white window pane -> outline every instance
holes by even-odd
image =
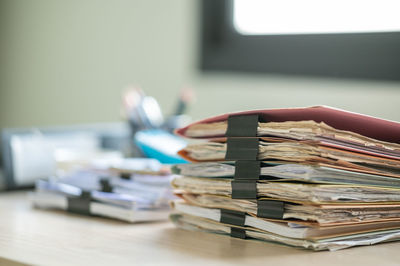
[[[307,34],[330,33],[382,32],[400,31],[400,0],[338,0],[332,1],[314,0],[234,0],[234,26],[238,32],[245,35],[266,34]]]

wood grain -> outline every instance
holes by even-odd
[[[289,265],[322,265],[326,266],[333,265],[399,265],[400,257],[400,243],[391,243],[372,246],[355,248],[334,252],[312,252],[264,242],[234,239],[229,237],[204,233],[186,231],[174,228],[170,222],[156,223],[129,224],[107,219],[79,216],[57,211],[45,211],[31,208],[26,196],[26,192],[0,193],[0,258],[22,263],[41,265],[199,265],[276,265],[280,266]]]

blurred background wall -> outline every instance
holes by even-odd
[[[199,2],[192,0],[116,0],[112,1],[102,0],[0,0],[0,127],[22,127],[116,121],[120,120],[120,92],[129,85],[141,86],[147,94],[158,99],[165,113],[172,112],[180,87],[191,86],[196,90],[197,100],[188,113],[196,119],[216,113],[252,108],[267,108],[316,105],[328,105],[394,120],[400,120],[400,82],[330,79],[261,74],[215,73],[204,73],[198,70],[199,32]]]

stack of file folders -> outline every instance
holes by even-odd
[[[172,202],[175,211],[170,218],[180,228],[230,235],[238,238],[262,240],[315,250],[335,250],[355,246],[400,240],[400,123],[326,107],[316,107],[250,111],[221,115],[200,121],[178,130],[178,134],[186,137],[209,140],[189,145],[179,152],[181,156],[194,163],[174,166],[173,170],[181,176],[173,179],[172,184],[179,199]]]
[[[174,198],[170,184],[172,176],[163,170],[158,172],[146,171],[137,171],[133,173],[128,169],[112,169],[112,171],[107,171],[96,169],[79,169],[60,176],[52,177],[45,180],[40,180],[36,182],[36,190],[28,196],[35,207],[49,209],[59,209],[78,214],[94,216],[99,216],[111,218],[128,222],[143,222],[150,221],[167,220],[170,212],[170,207],[168,202]]]

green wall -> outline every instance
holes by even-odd
[[[179,89],[184,86],[191,86],[197,90],[197,103],[189,110],[195,119],[216,113],[251,108],[270,108],[292,106],[329,105],[400,121],[400,82],[378,82],[269,75],[205,74],[197,71],[198,41],[198,1],[190,0],[116,0],[112,1],[100,0],[0,0],[0,127],[21,127],[113,121],[120,120],[120,92],[129,85],[140,86],[159,100],[165,112],[172,112]]]

